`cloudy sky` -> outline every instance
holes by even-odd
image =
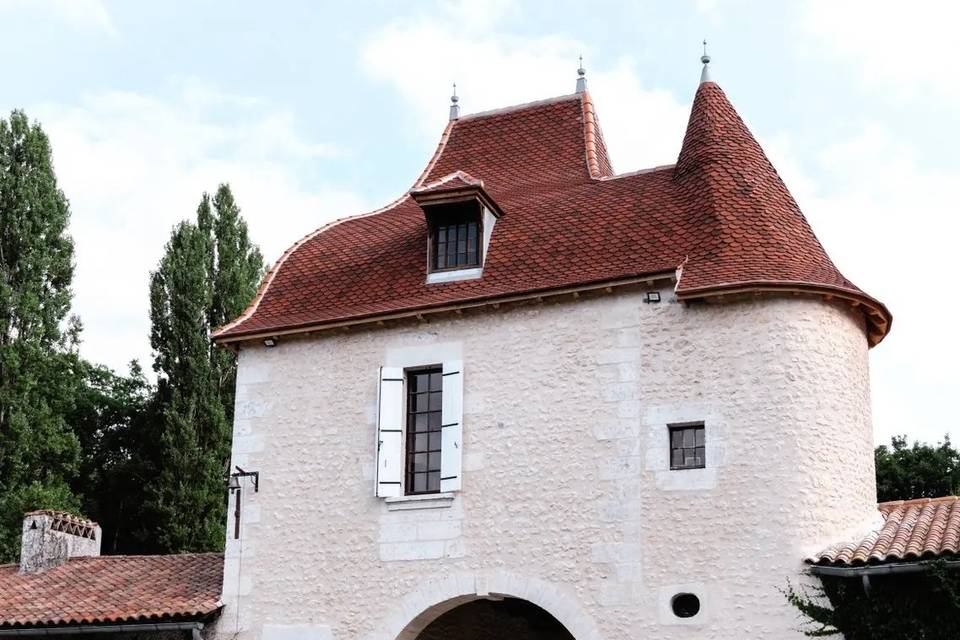
[[[85,322],[84,355],[122,370],[132,357],[149,366],[147,282],[172,225],[193,213],[202,192],[229,181],[266,259],[274,261],[288,244],[330,219],[375,208],[407,190],[432,152],[445,124],[451,82],[456,81],[465,113],[573,92],[578,56],[581,52],[615,167],[620,172],[675,162],[699,72],[700,40],[709,39],[713,73],[779,169],[831,256],[848,277],[890,306],[895,318],[892,335],[871,353],[875,427],[878,443],[898,432],[933,442],[947,432],[960,440],[960,424],[952,403],[960,397],[957,286],[960,218],[960,85],[955,76],[960,2],[779,2],[735,0],[630,3],[469,0],[461,2],[337,2],[0,0],[0,56],[4,61],[0,113],[23,107],[51,136],[60,183],[71,202],[76,245],[75,309]]]

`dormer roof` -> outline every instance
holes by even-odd
[[[423,208],[435,204],[460,201],[473,198],[479,201],[498,217],[502,215],[502,211],[485,190],[483,181],[478,179],[463,171],[459,170],[424,185],[415,187],[409,192],[413,199]]]
[[[677,276],[677,296],[686,300],[751,292],[786,291],[845,299],[864,312],[871,345],[880,341],[889,329],[890,315],[886,308],[843,277],[830,260],[774,169],[717,84],[708,81],[699,85],[678,164],[615,176],[590,95],[587,91],[548,100],[466,116],[449,122],[433,157],[409,193],[382,209],[328,224],[297,242],[275,264],[250,307],[236,320],[215,332],[216,341],[228,342],[416,314],[491,301],[535,296],[576,287],[609,286],[665,275]],[[427,223],[417,200],[460,189],[482,191],[504,212],[491,238],[481,279],[438,284],[426,282]]]

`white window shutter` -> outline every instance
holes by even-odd
[[[440,488],[441,492],[457,491],[461,489],[462,461],[462,443],[463,361],[448,361],[443,363],[441,461],[441,477]]]
[[[402,484],[403,462],[402,457],[404,398],[403,392],[404,386],[403,369],[398,367],[380,367],[377,433],[377,454],[376,495],[380,497],[392,497],[402,495]]]

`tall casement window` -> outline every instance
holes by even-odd
[[[671,470],[693,469],[704,468],[706,463],[705,448],[705,427],[702,423],[669,425],[670,451],[670,466]]]
[[[423,370],[415,370],[407,372],[406,470],[406,494],[412,494],[440,492],[442,437],[442,418],[443,372],[440,367]]]
[[[380,367],[376,454],[377,458],[376,495],[387,498],[456,491],[461,488],[463,367],[461,361],[446,361],[441,364],[407,368]]]
[[[440,205],[431,207],[430,218],[431,233],[430,238],[430,271],[439,271],[479,267],[482,262],[482,224],[481,208],[476,200]]]

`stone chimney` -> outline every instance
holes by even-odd
[[[35,573],[62,564],[72,557],[91,556],[99,556],[101,544],[101,529],[97,523],[63,512],[47,510],[26,513],[23,523],[20,566],[19,573]]]

